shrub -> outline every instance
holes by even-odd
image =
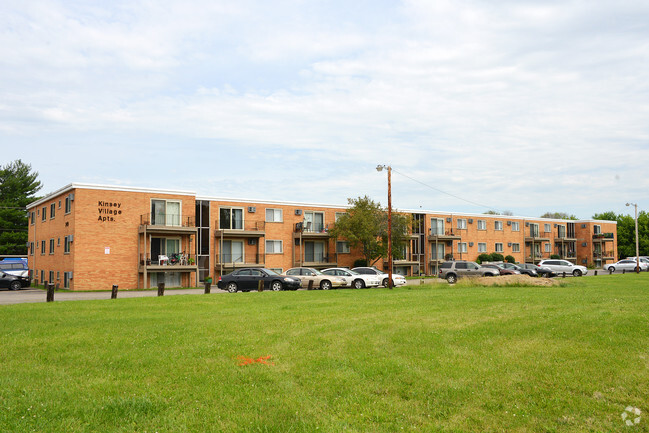
[[[492,253],[491,256],[491,261],[498,262],[502,262],[504,261],[504,257],[502,254],[498,253]]]
[[[489,262],[494,260],[492,260],[492,256],[491,254],[483,253],[477,257],[476,261],[478,264],[482,264],[484,262]]]
[[[561,258],[560,255],[556,254],[553,254],[549,257],[552,259],[559,259]]]
[[[505,261],[512,264],[516,263],[516,261],[514,257],[510,255],[508,255],[505,257]]]

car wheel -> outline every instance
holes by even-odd
[[[14,291],[22,289],[21,288],[21,283],[18,281],[12,281],[10,284],[9,288]]]
[[[574,270],[572,274],[573,274],[574,277],[578,277],[582,276],[582,272],[580,270],[576,269],[577,270]]]
[[[320,289],[323,290],[327,290],[331,289],[331,282],[327,280],[323,280],[320,284]]]
[[[357,289],[361,289],[364,288],[365,284],[364,284],[363,280],[358,279],[353,282],[353,287]]]
[[[231,282],[227,284],[226,289],[229,293],[236,293],[238,290],[237,284],[233,282]]]
[[[382,284],[383,287],[388,287],[388,278],[384,278],[386,279],[383,279]]]
[[[271,289],[274,291],[281,291],[282,289],[282,283],[279,281],[273,281],[272,286],[271,284]]]
[[[608,269],[608,271],[613,272],[615,272],[615,268],[614,266],[610,266]]]
[[[453,274],[448,274],[446,278],[449,284],[453,284],[456,283],[457,279],[457,276]]]

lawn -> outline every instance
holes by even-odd
[[[429,432],[572,432],[649,431],[649,274],[568,278],[562,287],[455,287],[444,284],[387,289],[216,294],[0,306],[2,337],[0,356],[0,432],[381,432],[404,431]],[[643,410],[638,424],[627,427],[621,416],[628,405]]]

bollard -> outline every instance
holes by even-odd
[[[211,288],[211,283],[206,281],[204,283],[204,289],[205,289],[204,293],[206,294],[210,294]]]
[[[262,292],[264,287],[264,282],[263,280],[259,280],[258,285],[258,289],[257,287],[258,292]]]
[[[118,286],[119,285],[112,285],[111,295],[111,299],[115,299],[117,298]]]
[[[307,289],[309,290],[313,290],[313,285],[314,281],[313,280],[309,280],[308,282],[308,286]]]
[[[596,269],[594,272],[594,276],[597,276],[598,275],[598,271]]]
[[[565,270],[562,274],[562,278],[565,278],[566,276]]]
[[[46,281],[45,280],[44,284],[47,291],[46,300],[46,302],[53,302],[54,300],[54,284],[51,284]]]
[[[159,284],[158,282],[158,296],[163,296],[164,294],[165,283],[164,282],[160,282]]]
[[[625,270],[626,271],[624,268],[622,273],[625,274]]]
[[[613,271],[613,269],[609,268],[609,275],[612,275]]]

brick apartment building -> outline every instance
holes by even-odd
[[[29,267],[36,283],[52,282],[60,287],[75,290],[105,290],[117,283],[121,290],[154,287],[161,281],[169,287],[196,287],[207,276],[217,277],[239,267],[267,267],[281,272],[295,266],[322,268],[338,266],[350,267],[362,255],[343,240],[332,239],[328,232],[346,207],[314,204],[224,199],[196,196],[194,192],[72,183],[29,205]],[[462,259],[475,260],[479,254],[496,252],[514,257],[517,262],[537,262],[554,254],[578,264],[601,266],[617,259],[617,222],[589,220],[572,221],[497,215],[452,213],[399,210],[412,215],[413,223],[410,245],[403,253],[405,259],[394,262],[394,271],[408,275],[436,274],[439,264],[447,260]],[[386,260],[375,264],[380,268],[387,268]]]

